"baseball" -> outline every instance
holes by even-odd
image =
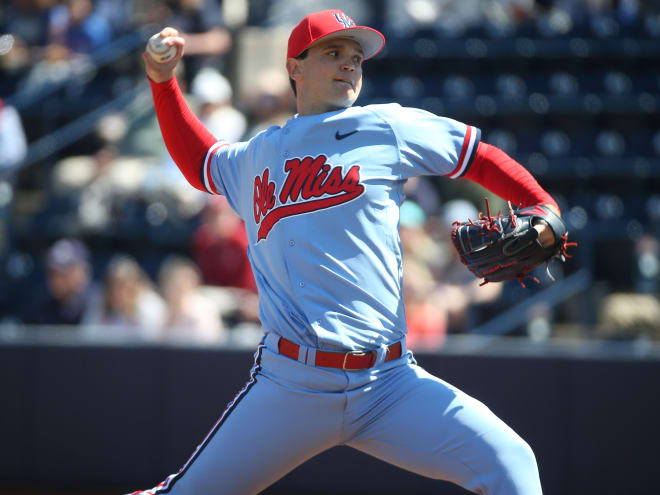
[[[162,38],[158,32],[149,39],[147,46],[147,51],[154,61],[160,63],[164,63],[172,59],[176,54],[176,46],[170,46],[166,44],[166,41],[170,39],[170,37]]]

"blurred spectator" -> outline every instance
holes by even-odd
[[[158,277],[159,287],[167,306],[167,316],[161,334],[161,338],[167,340],[203,343],[211,343],[223,341],[226,337],[219,311],[200,291],[201,276],[198,267],[190,260],[179,257],[174,257],[166,260],[161,266]]]
[[[63,4],[54,8],[50,15],[49,42],[66,47],[68,51],[75,53],[90,54],[107,44],[112,38],[111,28],[107,20],[93,11],[93,5],[91,0],[67,0]]]
[[[136,4],[142,0],[94,0],[94,12],[106,20],[109,24],[113,33],[122,33],[133,29],[138,25],[139,20],[136,15],[135,8]]]
[[[106,269],[102,294],[89,309],[83,320],[86,325],[86,331],[89,335],[101,337],[153,340],[157,339],[166,319],[166,307],[164,302],[154,289],[148,277],[134,258],[129,255],[118,255],[112,259]]]
[[[27,143],[19,114],[14,107],[3,104],[3,100],[0,97],[0,180],[10,178],[21,164],[27,153]]]
[[[233,143],[242,139],[247,127],[247,119],[241,112],[232,105],[233,92],[229,81],[215,69],[208,67],[200,70],[194,78],[191,87],[191,94],[197,99],[200,104],[198,115],[200,119],[215,137]]]
[[[87,56],[109,43],[112,39],[112,31],[106,19],[94,12],[92,0],[67,0],[63,2],[53,2],[45,0],[40,8],[43,12],[42,17],[47,18],[47,25],[43,28],[44,40],[37,46],[30,45],[29,68],[19,82],[20,88],[38,87],[66,80],[70,81],[69,91],[75,91],[87,83],[90,68]]]
[[[635,291],[639,293],[654,294],[660,293],[660,242],[654,237],[648,234],[642,236],[635,241],[635,260],[634,285]]]
[[[408,332],[406,339],[407,346],[413,350],[420,349],[430,350],[441,348],[444,343],[447,332],[447,314],[443,305],[438,305],[431,296],[436,288],[436,283],[429,269],[413,257],[404,258],[404,267],[403,290]]]
[[[444,257],[442,252],[443,246],[430,236],[426,229],[426,224],[430,219],[417,202],[407,199],[402,204],[400,210],[400,235],[402,246],[404,252],[414,257],[428,267],[433,267],[443,261]]]
[[[412,200],[405,200],[402,204],[400,210],[400,235],[404,256],[404,266],[403,289],[407,324],[408,328],[407,345],[412,349],[424,348],[429,349],[437,349],[443,345],[447,330],[446,312],[443,305],[438,306],[432,299],[432,295],[436,289],[437,283],[428,265],[431,260],[437,256],[437,247],[424,230],[426,215],[420,206]]]
[[[47,325],[76,325],[80,324],[84,314],[93,299],[97,294],[97,288],[92,283],[90,260],[88,250],[82,242],[74,239],[61,239],[52,245],[47,254],[46,266],[47,272],[46,288],[47,292],[36,296],[33,304],[29,305],[27,312],[23,319],[25,323]]]
[[[79,225],[87,231],[101,231],[107,228],[110,222],[118,219],[116,205],[121,203],[122,199],[117,182],[113,177],[113,165],[118,156],[117,150],[110,144],[101,148],[93,155],[87,155],[68,157],[56,163],[51,178],[52,189],[54,194],[53,199],[62,203],[68,208],[73,210],[71,218],[75,218]],[[139,170],[132,173],[125,173],[124,181],[130,181]]]
[[[426,215],[431,215],[438,211],[440,204],[440,198],[437,190],[434,186],[430,178],[423,176],[419,176],[408,179],[404,185],[404,192],[406,197],[418,204]]]
[[[47,42],[49,18],[50,10],[59,0],[10,0],[7,4],[2,6],[2,19],[0,19],[0,32],[11,34],[25,42],[28,46],[33,47],[44,46]]]
[[[202,223],[195,232],[193,238],[193,248],[195,259],[201,270],[204,283],[212,285],[241,288],[256,292],[256,285],[247,254],[247,248],[248,242],[245,228],[241,219],[232,209],[227,200],[222,196],[212,196],[203,211]]]
[[[21,87],[38,87],[45,86],[51,83],[56,83],[69,78],[74,70],[70,58],[70,52],[64,45],[58,44],[48,44],[42,51],[42,56],[33,64],[28,72],[20,83]],[[74,71],[79,71],[80,67],[76,66]]]
[[[186,40],[185,50],[186,55],[182,62],[185,66],[185,81],[189,86],[201,67],[214,67],[222,70],[224,63],[223,56],[229,51],[232,45],[231,33],[225,28],[222,12],[222,2],[218,0],[145,0],[140,7],[144,10],[144,22],[154,24],[158,31],[166,26],[175,27]]]
[[[231,307],[223,309],[223,317],[229,327],[242,323],[259,323],[258,312],[258,298],[256,284],[247,253],[248,242],[244,224],[223,196],[212,196],[208,201],[202,213],[202,223],[193,235],[192,246],[195,260],[200,268],[204,283],[210,285],[230,289],[233,293],[229,299],[233,301]]]
[[[7,2],[2,2],[0,14],[0,68],[2,72],[0,79],[0,90],[5,94],[10,94],[24,88],[24,79],[45,56],[44,49],[48,42],[49,22],[51,7],[56,4],[58,0],[11,0]]]

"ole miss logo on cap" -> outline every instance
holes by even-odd
[[[352,19],[342,12],[335,12],[333,14],[336,20],[346,28],[346,29],[352,27],[356,25],[354,21]]]
[[[375,56],[383,47],[385,43],[385,38],[380,32],[370,27],[357,25],[350,17],[340,10],[326,10],[310,14],[301,20],[299,24],[293,28],[288,41],[287,58],[295,58],[319,40],[334,37],[345,37],[355,40],[361,45],[365,60]]]

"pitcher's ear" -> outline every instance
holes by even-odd
[[[286,68],[290,78],[295,81],[300,79],[301,74],[302,70],[301,65],[301,61],[294,58],[289,58],[286,62]]]

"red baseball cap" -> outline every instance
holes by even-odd
[[[385,44],[385,37],[378,31],[369,27],[356,25],[354,21],[343,12],[339,10],[325,10],[307,15],[292,31],[288,41],[287,58],[295,58],[320,39],[343,38],[353,39],[361,45],[365,60],[371,58],[381,51]]]

